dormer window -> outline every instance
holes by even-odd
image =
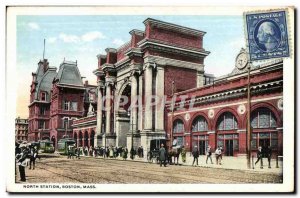
[[[41,92],[41,101],[46,101],[46,92]]]

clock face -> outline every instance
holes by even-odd
[[[246,53],[241,53],[237,56],[236,61],[236,67],[241,70],[242,69],[247,65],[248,61],[248,57],[247,57]]]

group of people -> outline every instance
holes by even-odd
[[[198,166],[198,159],[200,155],[200,153],[198,149],[197,145],[195,145],[192,151],[193,159],[192,167],[193,166],[194,166],[195,163],[195,166]],[[222,158],[222,154],[223,150],[221,146],[219,146],[215,151],[216,163],[217,165],[221,165]],[[212,150],[210,145],[208,145],[206,151],[206,163],[207,165],[209,158],[212,165],[213,164],[212,155]]]
[[[38,157],[38,150],[37,146],[34,146],[24,143],[21,144],[17,145],[16,146],[15,150],[16,164],[18,167],[20,175],[20,181],[22,182],[26,182],[26,178],[25,169],[28,165],[29,163],[29,169],[35,170],[35,164],[36,160]]]
[[[67,153],[68,159],[74,159],[74,155],[78,159],[80,159],[80,156],[102,157],[105,158],[113,158],[122,157],[124,161],[125,160],[129,157],[128,156],[129,151],[127,147],[115,147],[111,146],[103,147],[97,146],[99,147],[94,147],[92,146],[88,148],[87,146],[83,148],[84,147],[76,147],[76,145],[69,145],[67,148]],[[130,150],[130,157],[134,158],[136,155],[140,158],[144,157],[143,151],[144,153],[143,147],[141,146],[136,150]]]

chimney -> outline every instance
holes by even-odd
[[[36,80],[36,73],[32,73],[32,82],[35,82]]]
[[[84,86],[87,86],[88,84],[88,80],[86,80],[84,84]]]

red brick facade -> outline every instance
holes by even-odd
[[[185,147],[189,150],[195,145],[201,147],[203,142],[205,149],[208,144],[215,150],[218,144],[222,146],[226,154],[237,156],[237,155],[246,153],[247,105],[247,97],[246,93],[247,81],[247,75],[244,74],[240,77],[237,75],[233,75],[227,78],[216,80],[215,84],[196,89],[184,91],[176,94],[177,98],[176,103],[180,101],[179,97],[183,95],[188,96],[187,101],[194,97],[196,101],[192,109],[188,109],[189,103],[185,104],[186,110],[175,110],[173,113],[169,111],[168,116],[168,123],[166,126],[166,130],[169,136],[178,137],[182,139]],[[282,141],[283,113],[280,101],[282,101],[282,81],[283,77],[282,68],[282,61],[266,66],[266,70],[262,69],[253,69],[251,77],[251,120],[258,119],[258,110],[262,113],[271,112],[272,121],[277,123],[271,123],[269,127],[265,126],[259,127],[253,127],[252,132],[253,139],[252,140],[253,144],[252,151],[256,152],[258,146],[265,146],[261,144],[271,144],[274,154],[282,154]],[[235,117],[237,126],[232,129],[220,130],[219,121],[225,113],[229,113]],[[193,124],[200,115],[207,123],[207,129],[200,131],[193,131]],[[171,130],[179,119],[184,126],[181,132],[175,132]],[[233,153],[230,154],[228,146],[231,140],[236,141],[236,148],[233,149]],[[211,110],[214,114],[209,116]],[[227,139],[221,137],[229,137]],[[221,143],[222,139],[225,142]]]

